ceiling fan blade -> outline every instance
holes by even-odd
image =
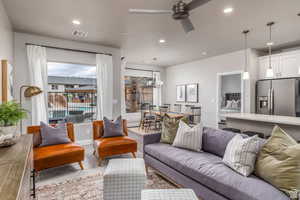
[[[195,29],[190,19],[188,18],[181,20],[181,23],[185,32],[188,33],[194,30],[195,30]]]
[[[212,0],[192,0],[191,2],[187,4],[187,6],[188,10],[192,10],[209,2],[210,1]]]
[[[171,14],[174,12],[171,10],[156,10],[140,9],[129,9],[129,13],[138,14]]]

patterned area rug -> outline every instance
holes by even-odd
[[[103,200],[102,191],[103,193],[103,176],[101,172],[99,172],[92,175],[72,179],[61,183],[42,186],[37,188],[37,200],[97,200]],[[173,189],[177,187],[174,185],[155,173],[152,169],[149,169],[147,186],[145,187],[148,189]]]

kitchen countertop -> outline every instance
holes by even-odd
[[[219,116],[223,117],[228,118],[245,120],[254,121],[264,122],[278,124],[292,125],[296,126],[300,126],[300,118],[298,117],[285,116],[269,115],[258,114],[250,113],[230,113],[226,114],[222,114]]]

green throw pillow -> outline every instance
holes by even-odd
[[[162,128],[161,138],[160,142],[169,144],[173,144],[174,138],[175,140],[176,135],[179,125],[180,120],[181,120],[188,124],[188,118],[186,117],[180,119],[172,118],[167,114],[166,114],[163,119]]]
[[[297,197],[297,193],[300,192],[300,145],[291,137],[280,128],[277,125],[273,130],[271,137],[267,141],[265,145],[262,148],[258,156],[256,163],[256,169],[255,173],[260,177],[279,189],[285,192],[291,198]]]

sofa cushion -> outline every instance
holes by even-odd
[[[275,126],[271,136],[261,150],[258,156],[256,164],[256,174],[276,187],[287,193],[292,199],[299,195],[300,189],[300,145],[294,139],[278,126]]]
[[[257,155],[261,147],[260,146],[259,140],[257,135],[251,137],[243,138],[242,135],[237,135],[228,143],[223,159],[224,164],[225,164],[237,172],[245,176],[249,176],[254,170],[255,163]]]
[[[214,154],[218,156],[223,157],[226,149],[227,145],[230,141],[230,140],[237,134],[232,132],[216,129],[205,127],[204,126],[203,132],[202,145],[202,149],[207,152],[210,153]]]
[[[34,155],[34,166],[36,170],[48,168],[50,168],[59,165],[56,163],[62,164],[66,163],[65,164],[74,162],[78,162],[84,160],[84,148],[76,144],[72,143],[67,143],[69,144],[63,144],[48,146],[42,147],[38,147],[33,149]]]
[[[188,177],[204,185],[217,193],[222,195],[229,199],[236,200],[260,200],[264,199],[281,200],[288,200],[287,196],[269,184],[254,176],[244,177],[231,169],[222,163],[222,158],[212,154],[205,152],[200,153],[174,147],[167,144],[158,143],[154,144],[145,145],[145,152]]]
[[[94,149],[96,149],[99,155],[102,156],[107,156],[132,152],[136,152],[137,150],[137,144],[136,140],[126,136],[123,136],[119,137],[101,138],[94,140]]]
[[[173,143],[176,136],[177,131],[179,126],[179,123],[181,120],[187,123],[188,125],[188,119],[189,118],[185,117],[181,119],[173,118],[167,114],[163,117],[162,128],[161,137],[160,142],[164,143],[171,144]]]
[[[193,127],[188,126],[185,122],[181,121],[180,121],[176,136],[174,141],[172,145],[176,147],[183,148],[195,151],[201,151],[202,141],[203,128],[202,123],[200,123]]]

